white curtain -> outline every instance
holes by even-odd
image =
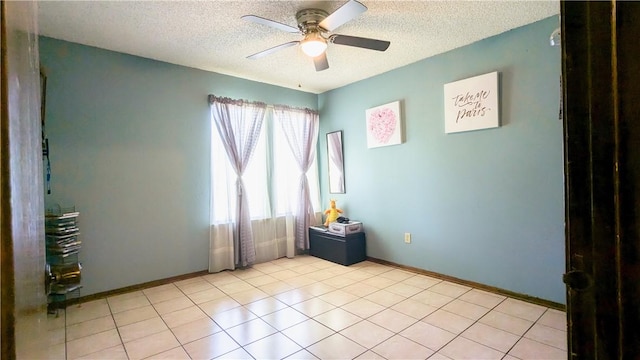
[[[309,109],[300,109],[283,106],[274,106],[274,113],[276,121],[281,127],[285,135],[286,140],[299,168],[300,173],[297,194],[297,210],[295,213],[295,234],[296,248],[304,250],[309,249],[308,230],[308,226],[315,222],[315,217],[310,195],[309,184],[307,173],[314,161],[316,154],[316,147],[318,134],[319,118],[317,111]]]
[[[213,245],[211,250],[212,254],[217,251],[221,254],[226,254],[229,246],[229,234],[233,237],[232,245],[234,253],[234,265],[245,267],[254,263],[256,259],[256,255],[251,224],[251,217],[249,207],[249,197],[244,184],[243,175],[252,157],[253,152],[260,138],[261,130],[265,115],[266,104],[257,102],[249,102],[242,100],[234,100],[210,95],[209,100],[211,111],[211,116],[222,142],[229,161],[236,175],[236,200],[234,217],[230,219],[234,226],[230,230],[228,225],[223,224],[218,228],[213,228]]]

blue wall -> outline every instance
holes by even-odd
[[[562,123],[558,120],[560,51],[548,45],[548,35],[558,26],[556,16],[318,96],[255,82],[47,38],[40,38],[41,62],[48,72],[47,123],[53,166],[52,194],[45,197],[47,203],[75,204],[81,212],[85,295],[206,269],[208,261],[209,167],[209,113],[205,95],[210,94],[320,109],[320,178],[325,205],[333,197],[349,217],[365,222],[369,256],[564,303],[564,287],[560,280],[564,268]],[[492,71],[500,71],[502,128],[445,135],[443,119],[443,84]],[[365,109],[401,99],[407,142],[396,146],[366,149]],[[325,133],[343,129],[347,194],[328,194]],[[412,232],[412,244],[403,244],[403,233]]]
[[[99,49],[47,38],[40,38],[41,63],[48,73],[47,92],[46,127],[50,143],[53,175],[51,195],[46,196],[46,204],[75,205],[80,212],[84,295],[207,269],[208,265],[210,140],[208,94],[312,108],[318,107],[316,95]]]
[[[440,273],[558,302],[565,303],[565,290],[560,278],[564,268],[564,219],[562,122],[558,119],[559,101],[560,49],[549,45],[548,36],[558,25],[556,16],[320,95],[319,108],[321,113],[320,164],[326,164],[326,132],[344,130],[346,195],[328,194],[326,166],[321,166],[323,204],[333,197],[348,217],[364,221],[367,237],[367,252],[369,256]],[[496,129],[450,134],[444,134],[443,84],[493,71],[500,71],[502,127]],[[395,146],[367,149],[364,110],[401,99],[407,142]],[[404,232],[412,233],[412,244],[404,244]]]

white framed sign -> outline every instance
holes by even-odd
[[[444,85],[444,99],[445,133],[452,133],[500,127],[499,112],[498,72],[493,72],[449,83]]]

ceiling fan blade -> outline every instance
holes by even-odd
[[[246,57],[249,59],[257,59],[271,54],[279,50],[293,46],[299,44],[299,41],[293,41],[282,44],[276,46],[248,56]]]
[[[271,20],[257,16],[253,15],[246,15],[241,17],[243,19],[251,22],[260,24],[272,27],[286,32],[293,33],[300,33],[300,30],[297,28]]]
[[[384,51],[390,46],[390,42],[386,41],[373,39],[358,37],[343,35],[334,34],[329,37],[329,39],[332,43],[342,45],[357,47],[374,50],[380,51]]]
[[[326,55],[326,51],[322,53],[322,54],[315,57],[313,59],[316,70],[317,71],[322,71],[328,69],[329,67],[328,61]]]
[[[350,0],[324,19],[318,25],[328,31],[332,31],[340,26],[353,19],[367,10],[367,7],[355,0]]]

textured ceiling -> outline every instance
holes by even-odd
[[[242,15],[252,14],[297,27],[294,13],[303,8],[319,8],[331,13],[346,1],[132,1],[42,1],[38,3],[39,29],[41,35],[186,66],[314,93],[319,93],[349,84],[545,18],[559,13],[559,1],[385,1],[361,0],[368,9],[364,14],[336,29],[333,33],[387,40],[392,43],[385,53],[329,43],[327,53],[330,69],[316,73],[312,60],[308,58],[295,46],[256,60],[245,59],[249,55],[286,42],[300,39],[300,35],[287,33],[267,26],[251,23],[241,19]],[[540,34],[541,41],[547,41],[549,34]]]

